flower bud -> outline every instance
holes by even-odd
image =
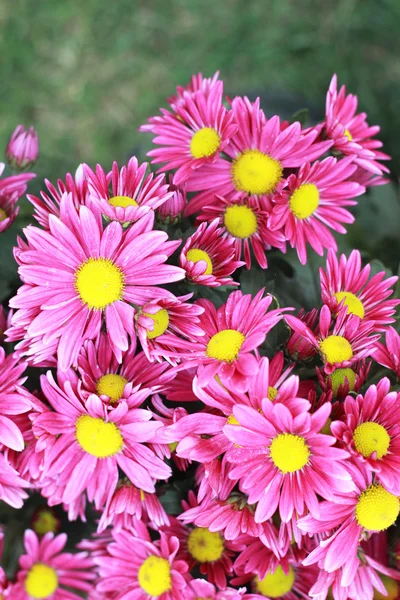
[[[35,130],[32,126],[27,130],[21,125],[19,125],[12,134],[6,149],[6,157],[9,164],[15,169],[24,170],[30,168],[37,160],[39,153],[39,147],[38,136]]]

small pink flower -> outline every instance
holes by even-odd
[[[14,175],[0,179],[0,233],[6,230],[11,226],[18,214],[20,208],[16,206],[18,201],[25,193],[27,189],[27,182],[36,176],[32,173],[23,173],[25,174]],[[0,163],[0,176],[3,172],[5,167],[4,163]]]
[[[19,125],[12,134],[6,148],[6,156],[10,165],[14,168],[22,170],[30,168],[37,161],[39,154],[39,145],[38,136],[33,126],[26,130],[23,125]]]
[[[180,187],[173,184],[173,179],[172,175],[168,175],[169,190],[173,194],[155,210],[157,219],[163,223],[175,225],[180,221],[187,203],[186,192],[184,187]]]
[[[375,343],[374,360],[380,364],[390,369],[400,378],[400,336],[393,327],[388,327],[386,331],[386,346],[379,341]]]

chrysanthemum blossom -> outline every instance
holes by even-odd
[[[193,173],[187,185],[187,191],[200,192],[189,203],[186,211],[188,215],[194,214],[204,207],[214,203],[216,194],[229,199],[240,199],[250,195],[259,197],[273,193],[283,178],[283,168],[298,167],[305,162],[319,158],[332,145],[332,141],[315,142],[320,132],[320,128],[312,128],[305,132],[301,128],[300,123],[296,122],[282,130],[280,120],[277,115],[268,120],[260,107],[260,99],[252,102],[246,97],[236,97],[232,102],[232,112],[239,129],[224,150],[229,159],[220,157],[214,163],[203,166],[200,170]]]
[[[87,339],[95,339],[104,324],[117,360],[121,361],[122,353],[128,349],[128,336],[134,336],[134,318],[135,310],[132,304],[141,305],[150,299],[167,294],[155,285],[176,281],[184,277],[184,271],[177,267],[164,264],[166,259],[179,246],[179,241],[167,241],[168,235],[161,231],[152,231],[154,214],[150,212],[124,232],[121,223],[113,222],[104,227],[100,213],[81,205],[78,215],[70,195],[65,195],[61,202],[66,216],[61,220],[53,216],[49,217],[49,231],[44,231],[29,225],[24,231],[29,244],[15,254],[20,265],[19,273],[24,284],[10,302],[11,307],[22,309],[21,318],[25,327],[26,310],[33,311],[32,320],[26,328],[25,341],[32,342],[40,336],[44,355],[48,346],[53,351],[52,343],[56,340],[60,370],[65,370],[72,364],[76,364],[80,348]],[[19,327],[20,311],[16,311],[13,316],[11,330]],[[32,351],[29,347],[23,350],[26,355]]]
[[[327,256],[326,270],[320,267],[321,291],[322,300],[336,315],[339,306],[346,306],[348,314],[354,314],[363,319],[374,321],[376,330],[385,330],[387,325],[396,321],[393,317],[400,300],[396,299],[387,300],[393,293],[393,288],[398,280],[397,276],[385,278],[386,274],[383,270],[370,277],[371,267],[369,263],[362,269],[361,256],[359,250],[353,250],[348,258],[343,254],[339,257],[331,249]]]
[[[234,120],[234,114],[226,109],[222,102],[223,90],[223,81],[216,81],[214,85],[209,88],[206,93],[201,90],[194,92],[182,92],[182,102],[174,106],[174,113],[161,108],[161,116],[150,117],[149,123],[140,127],[140,131],[149,132],[156,134],[152,142],[160,147],[147,152],[153,158],[152,163],[165,164],[159,171],[177,170],[174,176],[174,183],[179,186],[189,180],[193,172],[206,164],[215,162],[218,158],[220,152],[224,151],[231,138],[237,130],[237,125]]]
[[[285,320],[291,328],[313,346],[319,353],[324,364],[324,371],[330,375],[335,369],[351,367],[353,363],[374,353],[374,343],[379,339],[380,335],[375,333],[374,322],[361,319],[354,314],[348,315],[346,309],[342,308],[337,315],[337,319],[333,320],[329,307],[325,304],[320,311],[318,333],[316,334],[299,318],[291,316],[285,316]]]
[[[39,154],[39,147],[38,136],[33,126],[29,127],[28,131],[23,125],[18,125],[12,134],[6,148],[6,155],[8,163],[14,168],[23,170],[30,168],[37,161]]]
[[[26,553],[19,558],[19,570],[17,574],[17,582],[12,589],[12,600],[48,599],[57,600],[81,600],[81,592],[87,593],[93,590],[93,581],[95,577],[93,560],[89,557],[87,551],[74,554],[63,552],[68,537],[65,533],[55,536],[51,533],[46,534],[41,540],[32,530],[26,530],[24,537],[24,544]]]
[[[84,170],[88,186],[88,193],[87,204],[90,208],[93,203],[98,205],[103,215],[110,220],[116,220],[123,224],[130,224],[151,210],[155,210],[171,197],[173,193],[169,188],[163,175],[154,178],[152,173],[146,174],[148,167],[147,163],[139,164],[136,157],[132,157],[126,166],[119,167],[114,161],[111,173],[106,173],[101,166],[97,164],[95,172],[85,163]]]
[[[213,204],[203,207],[197,219],[201,221],[210,222],[217,218],[222,230],[224,238],[234,242],[235,252],[235,261],[244,258],[247,270],[251,268],[251,250],[253,251],[255,259],[262,269],[268,267],[266,252],[273,247],[278,248],[284,253],[286,249],[286,241],[282,232],[271,230],[268,225],[269,211],[269,206],[264,197],[258,198],[254,195],[240,199],[224,198],[218,195],[214,199]]]
[[[391,370],[400,378],[400,336],[393,327],[388,327],[386,331],[385,345],[379,341],[375,343],[374,359],[375,361]]]
[[[119,470],[138,488],[150,493],[155,491],[154,483],[159,479],[168,479],[171,473],[170,468],[144,443],[155,439],[156,433],[162,424],[153,420],[151,411],[129,407],[126,401],[122,401],[114,408],[102,402],[98,396],[92,395],[85,401],[72,390],[71,386],[67,381],[62,391],[56,384],[50,373],[41,378],[42,391],[51,408],[35,417],[32,430],[37,438],[36,451],[45,450],[40,483],[44,495],[49,498],[51,504],[64,503],[68,505],[77,500],[85,490],[89,501],[94,501],[99,511],[118,484]]]
[[[356,398],[348,395],[344,403],[345,415],[343,421],[332,421],[330,430],[349,452],[354,455],[356,460],[361,460],[371,471],[375,472],[376,481],[380,483],[390,492],[398,496],[400,495],[400,433],[398,427],[400,419],[400,395],[397,391],[390,392],[390,382],[388,378],[383,378],[375,385],[371,385],[363,395],[359,394]]]
[[[181,220],[187,201],[186,192],[184,187],[177,186],[173,184],[173,178],[171,174],[168,177],[169,190],[172,194],[169,198],[162,203],[156,210],[156,218],[163,223],[175,225]]]
[[[388,172],[388,168],[378,161],[391,159],[388,155],[378,150],[384,144],[376,139],[372,139],[380,130],[380,126],[369,126],[366,120],[366,113],[357,113],[358,100],[356,95],[346,93],[346,88],[343,84],[338,93],[337,86],[337,78],[336,74],[332,77],[326,98],[325,133],[334,143],[332,148],[342,154],[352,156],[355,164],[362,168],[379,175],[383,172]]]
[[[205,223],[201,223],[195,233],[187,239],[180,255],[179,264],[186,272],[186,277],[190,282],[211,287],[216,287],[230,285],[239,285],[230,276],[234,271],[245,263],[235,258],[236,250],[233,238],[227,238],[224,234],[224,230],[218,226],[220,220],[216,219],[209,224]]]
[[[19,209],[16,205],[18,201],[25,193],[27,189],[27,182],[36,176],[32,173],[23,173],[25,174],[14,175],[0,179],[0,233],[9,228],[15,220],[16,216],[18,215]],[[0,177],[3,172],[5,167],[5,163],[0,163]]]
[[[289,409],[281,403],[272,403],[266,398],[262,403],[262,413],[252,408],[238,405],[233,407],[233,415],[239,424],[227,424],[224,429],[225,434],[235,445],[227,452],[227,459],[233,465],[229,476],[240,480],[239,485],[241,490],[248,495],[249,504],[257,504],[255,515],[256,522],[261,523],[270,518],[278,508],[282,521],[289,522],[295,510],[298,515],[302,515],[307,508],[312,514],[319,515],[319,505],[317,495],[333,500],[337,492],[354,489],[345,459],[349,456],[347,452],[334,447],[335,437],[319,433],[329,417],[331,407],[328,402],[312,414],[305,412],[294,417]]]
[[[365,188],[359,184],[349,179],[356,169],[356,165],[352,163],[352,158],[348,157],[339,161],[331,156],[320,162],[306,163],[301,166],[297,174],[293,174],[288,177],[286,185],[279,193],[274,195],[273,200],[274,206],[267,225],[273,230],[283,230],[292,248],[296,249],[301,263],[305,264],[307,260],[307,253],[306,246],[308,242],[315,252],[322,256],[325,248],[337,249],[336,241],[330,229],[343,234],[347,232],[342,223],[350,223],[354,222],[354,216],[345,208],[358,203],[351,199],[365,193]]]
[[[185,561],[177,558],[179,543],[177,538],[161,532],[159,540],[153,543],[148,533],[143,534],[139,537],[132,532],[125,530],[117,531],[113,528],[112,533],[113,541],[108,544],[106,553],[94,557],[94,561],[98,566],[100,578],[96,588],[98,592],[107,594],[111,597],[120,600],[129,600],[133,598],[140,600],[182,600],[185,596],[188,579],[188,566]]]

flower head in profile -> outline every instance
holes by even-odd
[[[27,189],[27,182],[36,176],[32,173],[24,173],[22,174],[14,175],[0,179],[0,233],[8,229],[12,224],[17,216],[20,208],[16,206],[18,201],[25,193]],[[3,172],[5,167],[5,163],[0,163],[0,177]]]
[[[12,167],[18,169],[22,170],[30,168],[37,161],[39,154],[39,145],[38,136],[33,126],[29,127],[28,131],[23,125],[18,125],[12,134],[6,148],[6,154],[7,160]]]
[[[392,327],[387,327],[386,334],[385,345],[379,341],[375,343],[374,359],[375,361],[391,370],[400,378],[400,334]]]

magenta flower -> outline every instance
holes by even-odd
[[[128,336],[134,336],[134,318],[135,310],[131,303],[140,305],[152,298],[165,295],[165,291],[154,285],[180,280],[185,274],[180,268],[163,264],[165,260],[179,246],[179,241],[167,241],[167,233],[152,230],[154,214],[148,213],[125,232],[120,223],[114,222],[104,227],[99,213],[82,206],[78,214],[69,195],[64,195],[61,206],[65,213],[61,220],[53,216],[49,218],[50,231],[44,231],[29,225],[24,231],[28,241],[27,246],[19,249],[16,257],[20,264],[19,272],[24,284],[10,302],[11,307],[34,311],[30,324],[26,327],[26,313],[17,311],[13,316],[11,331],[19,325],[20,319],[26,328],[25,339],[30,343],[41,337],[44,354],[49,343],[56,342],[60,369],[65,370],[72,364],[76,364],[80,348],[87,339],[95,339],[104,323],[110,343],[119,362],[122,358],[122,353],[128,349]],[[29,351],[24,347],[24,355]],[[50,346],[51,353],[55,350]]]
[[[232,112],[239,129],[223,152],[230,158],[219,158],[211,164],[206,165],[193,173],[187,185],[187,191],[200,192],[189,202],[186,213],[190,215],[215,202],[215,194],[228,199],[242,199],[250,195],[260,197],[273,193],[282,180],[284,168],[298,167],[305,162],[319,158],[332,145],[332,141],[315,142],[320,132],[319,128],[310,129],[306,132],[301,130],[301,124],[296,122],[282,129],[278,115],[268,120],[260,107],[259,98],[253,103],[247,98],[236,97],[232,102]]]
[[[89,593],[93,588],[93,580],[95,576],[93,569],[94,564],[87,552],[74,554],[62,552],[67,540],[67,535],[63,533],[57,536],[49,532],[40,539],[32,530],[26,530],[24,537],[24,544],[26,553],[21,556],[19,560],[20,569],[17,574],[17,582],[12,589],[12,600],[29,600],[37,598],[48,598],[52,600],[81,600],[80,592]]]
[[[386,274],[383,270],[370,278],[371,265],[367,264],[363,269],[361,265],[361,256],[359,251],[353,250],[348,258],[343,254],[338,258],[335,252],[329,250],[325,271],[320,267],[321,291],[322,301],[331,308],[332,313],[337,314],[339,306],[345,306],[348,313],[356,315],[362,319],[371,320],[375,322],[375,330],[386,330],[385,325],[395,322],[393,316],[400,301],[396,299],[388,300],[389,296],[393,294],[393,287],[399,278],[395,276],[384,279]]]
[[[16,206],[17,202],[25,193],[27,189],[27,182],[36,176],[34,173],[22,173],[24,174],[14,175],[0,179],[0,233],[6,230],[11,226],[19,212],[19,207]],[[0,177],[3,172],[5,167],[5,163],[0,163]]]
[[[380,364],[390,369],[400,378],[400,336],[393,327],[388,327],[386,331],[386,346],[380,342],[375,342],[374,360]]]
[[[6,148],[6,156],[10,165],[14,168],[22,170],[30,168],[37,161],[39,154],[39,145],[38,136],[33,126],[31,126],[27,131],[22,125],[18,125],[12,134]]]
[[[353,181],[349,181],[349,177],[355,172],[356,166],[350,157],[337,161],[334,157],[329,157],[320,162],[302,164],[297,174],[293,174],[288,177],[286,185],[273,198],[274,207],[267,225],[273,230],[283,230],[286,238],[289,242],[292,248],[296,248],[300,262],[305,265],[307,258],[306,246],[308,242],[315,252],[322,256],[325,248],[337,249],[337,245],[330,229],[343,234],[347,232],[342,223],[350,223],[354,222],[354,217],[345,207],[355,205],[356,201],[351,199],[364,193],[366,188]]]
[[[391,159],[388,155],[378,150],[383,144],[378,140],[372,139],[380,130],[380,126],[369,126],[366,120],[366,113],[360,113],[356,114],[358,102],[357,96],[350,94],[346,94],[346,89],[344,85],[337,92],[337,77],[335,73],[331,80],[326,99],[325,133],[334,143],[333,148],[342,154],[352,156],[355,164],[368,171],[381,175],[383,171],[388,172],[388,168],[383,165],[378,161]]]
[[[159,221],[166,224],[175,224],[180,221],[187,203],[186,192],[184,187],[180,187],[173,184],[173,179],[172,175],[168,175],[169,190],[173,194],[156,209],[156,216]]]

